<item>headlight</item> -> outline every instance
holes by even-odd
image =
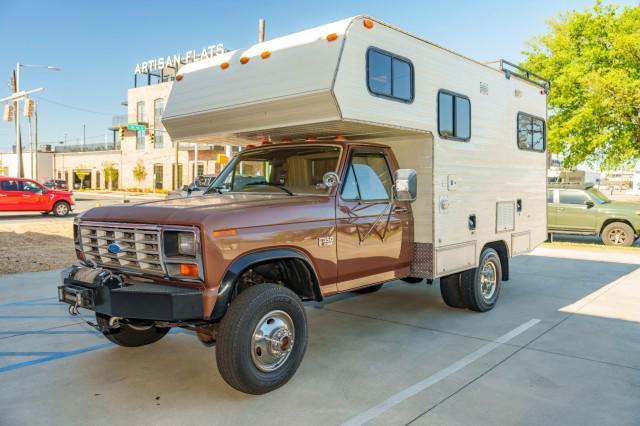
[[[178,253],[182,255],[189,256],[195,256],[196,252],[195,245],[195,234],[191,232],[179,232],[178,235]]]

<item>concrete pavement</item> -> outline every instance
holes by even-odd
[[[215,367],[215,348],[204,348],[189,332],[176,331],[154,345],[132,349],[118,348],[77,320],[66,315],[66,309],[55,301],[56,271],[0,277],[0,414],[1,424],[33,424],[46,420],[48,424],[262,424],[342,424],[384,404],[385,409],[369,420],[373,424],[576,424],[638,425],[640,417],[640,252],[542,247],[533,254],[512,260],[512,280],[503,286],[499,304],[492,312],[480,314],[444,306],[437,285],[390,283],[377,293],[362,296],[340,295],[321,304],[308,304],[309,344],[305,358],[291,382],[272,393],[258,397],[241,394],[225,385]],[[414,393],[406,391],[417,384],[423,384]],[[400,394],[391,406],[383,403]],[[509,339],[496,343],[496,339],[512,334]]]

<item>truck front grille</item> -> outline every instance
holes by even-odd
[[[161,252],[161,241],[159,228],[153,225],[117,224],[82,222],[79,225],[80,248],[84,255],[85,260],[106,268],[127,270],[151,274],[164,275]],[[110,252],[109,245],[115,245]]]

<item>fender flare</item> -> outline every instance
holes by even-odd
[[[254,252],[246,254],[234,260],[226,271],[220,284],[216,301],[211,316],[211,320],[220,320],[225,313],[230,302],[239,278],[247,268],[257,264],[275,260],[296,259],[301,260],[308,270],[312,278],[312,286],[311,290],[315,300],[321,301],[322,297],[319,286],[318,278],[312,262],[306,255],[297,249],[289,248],[274,248]]]

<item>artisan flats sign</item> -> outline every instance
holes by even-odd
[[[187,51],[183,54],[176,54],[152,59],[136,64],[135,70],[135,74],[141,74],[159,70],[170,67],[176,69],[181,65],[206,59],[226,52],[222,43],[211,45],[204,48],[200,51],[192,50]]]

